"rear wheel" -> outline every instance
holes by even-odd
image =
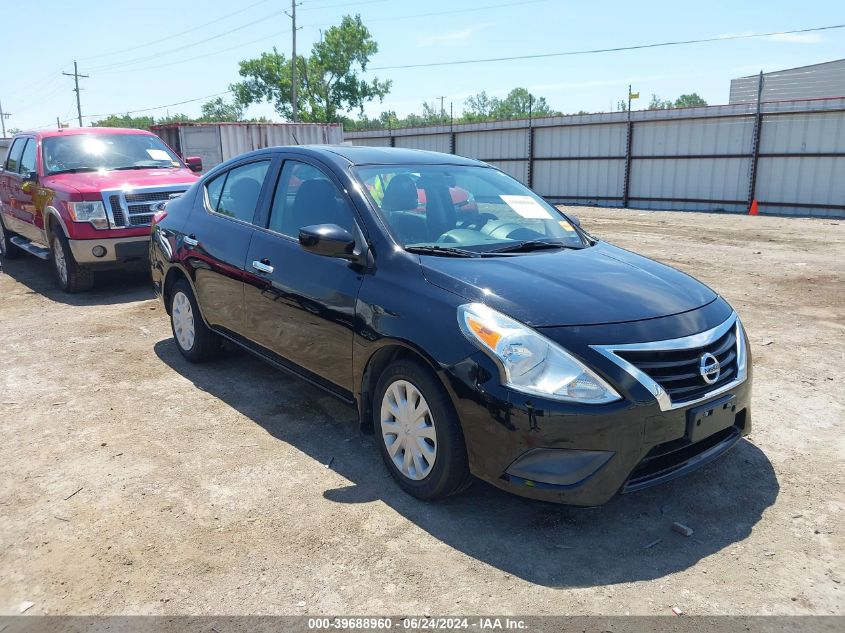
[[[93,274],[91,270],[77,263],[69,246],[68,240],[61,231],[57,230],[52,237],[51,252],[55,275],[61,289],[69,293],[76,293],[90,289],[93,285]]]
[[[382,374],[377,385],[373,410],[376,439],[384,461],[390,473],[405,491],[418,498],[426,500],[438,499],[463,491],[472,481],[468,466],[465,444],[458,420],[447,394],[431,371],[418,362],[410,359],[403,359],[390,364]]]
[[[3,224],[2,218],[0,218],[0,258],[5,259],[15,259],[20,257],[24,253],[18,247],[13,244],[10,240],[14,234],[6,231]]]
[[[181,279],[174,284],[170,296],[170,310],[172,331],[179,351],[188,361],[195,363],[203,362],[212,358],[221,350],[221,338],[206,325],[202,318],[193,292],[187,281]]]

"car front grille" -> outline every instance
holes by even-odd
[[[669,396],[673,403],[682,403],[696,399],[735,380],[737,373],[737,341],[735,328],[729,328],[718,340],[703,346],[679,350],[618,351],[617,355],[628,361],[656,382]],[[717,381],[708,384],[700,373],[700,364],[702,356],[707,353],[712,354],[719,361],[720,371]]]
[[[183,187],[169,187],[165,189],[152,189],[135,192],[113,191],[108,193],[107,201],[110,209],[115,227],[130,227],[149,226],[156,211],[152,208],[156,203],[168,200],[183,193],[187,188],[187,184]]]

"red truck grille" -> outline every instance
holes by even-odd
[[[126,227],[149,226],[156,211],[153,207],[160,202],[168,200],[175,195],[181,195],[188,187],[170,188],[159,190],[148,190],[136,193],[118,192],[113,191],[108,193],[107,201],[110,209],[114,227]]]

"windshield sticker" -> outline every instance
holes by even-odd
[[[529,219],[551,219],[552,217],[548,210],[542,206],[539,202],[530,196],[512,195],[500,195],[499,197],[512,209],[518,214],[524,218]]]
[[[146,151],[152,160],[172,162],[172,158],[170,156],[166,151],[158,149],[147,149]]]
[[[558,222],[561,227],[562,228],[566,231],[570,232],[574,232],[575,230],[569,222],[564,220],[562,220]]]

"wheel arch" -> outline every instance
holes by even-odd
[[[420,348],[407,341],[397,339],[383,340],[378,348],[371,353],[367,359],[358,384],[360,389],[357,398],[360,427],[362,432],[369,434],[374,432],[372,421],[373,401],[372,396],[382,372],[393,362],[400,359],[410,359],[418,361],[435,375],[438,381],[449,394],[448,388],[441,376],[439,364]]]
[[[53,206],[47,206],[44,213],[45,215],[44,227],[45,235],[48,245],[51,244],[56,225],[62,230],[65,236],[69,238],[69,234],[66,223],[57,209]]]

